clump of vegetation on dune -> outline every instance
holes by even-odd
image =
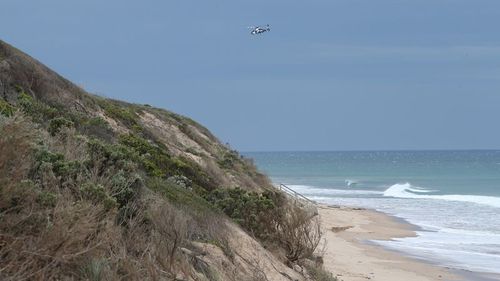
[[[321,265],[313,265],[309,264],[304,266],[308,271],[308,273],[313,280],[318,281],[339,281],[338,278],[334,277],[333,274],[323,269]]]
[[[205,195],[204,198],[209,202],[221,210],[254,236],[260,239],[261,241],[278,243],[285,251],[285,255],[288,261],[292,263],[303,259],[312,257],[315,250],[320,243],[321,231],[318,217],[297,205],[297,202],[290,201],[281,193],[270,191],[262,192],[264,193],[250,192],[238,188],[234,189],[217,189]]]
[[[0,115],[8,116],[12,116],[15,110],[15,107],[14,107],[5,101],[1,99],[0,100]]]

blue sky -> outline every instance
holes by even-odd
[[[0,38],[27,52],[71,80],[100,95],[133,102],[150,104],[186,115],[208,127],[223,141],[242,151],[303,150],[482,149],[500,147],[500,11],[500,1],[430,0],[409,1],[405,0],[245,1],[214,0],[210,1],[132,1],[2,0],[0,7]],[[251,37],[247,25],[271,24],[272,32]]]

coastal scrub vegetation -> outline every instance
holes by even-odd
[[[1,234],[2,278],[6,280],[31,279],[57,279],[63,276],[83,276],[95,280],[111,280],[129,276],[148,279],[154,276],[174,277],[179,268],[189,267],[189,260],[181,253],[181,248],[193,248],[193,241],[216,244],[231,260],[235,256],[227,241],[226,215],[240,225],[250,234],[266,243],[276,243],[285,250],[288,261],[294,262],[311,256],[320,238],[311,223],[318,223],[313,219],[307,219],[306,212],[289,201],[284,195],[274,191],[252,192],[238,188],[232,189],[216,188],[206,182],[206,175],[182,160],[171,157],[165,148],[133,135],[123,135],[114,143],[79,134],[72,123],[61,119],[48,123],[46,129],[21,111],[15,111],[11,117],[2,116],[0,122],[0,196]],[[161,267],[156,263],[162,259]]]
[[[130,148],[108,144],[76,134],[73,128],[64,128],[55,136],[41,129],[22,115],[16,114],[9,118],[2,117],[0,123],[0,213],[2,220],[0,227],[0,255],[2,259],[0,276],[2,280],[41,279],[59,279],[65,276],[86,276],[93,280],[112,280],[130,276],[134,280],[174,277],[177,270],[188,263],[179,252],[182,247],[192,247],[189,241],[202,241],[225,245],[224,217],[206,202],[200,205],[203,199],[192,195],[164,179],[157,177],[152,178],[152,189],[147,188],[145,179],[148,177],[132,159]],[[184,194],[185,198],[164,195],[165,188],[171,194]],[[190,201],[186,197],[196,198]]]
[[[300,206],[292,200],[288,200],[284,194],[273,191],[267,191],[262,193],[250,192],[237,188],[235,189],[218,189],[211,192],[204,196],[205,199],[221,210],[254,236],[263,241],[270,243],[276,243],[285,250],[285,255],[289,263],[294,263],[303,259],[311,258],[321,240],[321,231],[318,217]]]
[[[0,82],[4,86],[0,106],[0,280],[7,280],[204,280],[221,280],[214,266],[203,260],[200,245],[210,245],[220,250],[228,261],[234,265],[239,256],[230,242],[232,221],[275,253],[290,266],[312,258],[321,236],[318,218],[299,203],[269,187],[269,180],[257,171],[252,162],[222,144],[205,128],[188,118],[160,109],[110,100],[88,94],[21,53],[15,53],[18,59],[10,60],[12,50],[0,41],[0,54],[10,65],[7,71],[0,66]],[[144,120],[147,114],[154,116],[153,120]],[[163,134],[170,129],[177,135]]]

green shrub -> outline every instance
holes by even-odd
[[[51,119],[49,123],[48,132],[53,136],[54,136],[64,127],[73,127],[74,123],[71,121],[63,117],[56,117],[58,118]]]
[[[38,150],[35,156],[35,159],[36,161],[41,163],[42,162],[54,163],[58,161],[62,161],[64,159],[64,155],[60,153],[54,153],[50,151],[45,147],[40,147],[42,148],[38,148]]]
[[[132,107],[128,106],[124,104],[116,104],[112,101],[101,100],[100,103],[101,106],[109,117],[119,120],[125,125],[130,128],[135,125],[138,125],[138,116]]]
[[[103,185],[91,183],[87,183],[82,185],[80,189],[81,197],[84,199],[89,200],[95,203],[102,203],[107,210],[111,209],[118,206],[115,198],[108,194]]]
[[[48,120],[55,118],[59,114],[59,110],[44,103],[36,101],[33,97],[24,92],[21,88],[18,98],[18,103],[23,111],[24,112],[31,117],[34,121],[38,123],[42,123]]]
[[[89,119],[85,121],[86,124],[92,126],[96,126],[100,127],[107,128],[109,127],[109,123],[104,119],[102,117],[98,116],[98,117],[89,118]]]
[[[111,192],[116,201],[121,208],[126,205],[137,197],[140,189],[142,185],[142,180],[140,176],[136,174],[130,175],[125,174],[124,170],[121,170],[111,177],[110,186]]]
[[[130,161],[130,152],[118,145],[110,145],[98,140],[89,140],[86,147],[87,159],[85,162],[77,161],[67,161],[62,153],[55,153],[42,146],[38,148],[35,154],[35,166],[33,169],[33,177],[36,179],[44,179],[47,170],[52,172],[58,182],[60,187],[67,187],[82,199],[103,203],[107,209],[115,207],[123,207],[137,198],[143,185],[142,179],[137,173],[137,168],[135,164]]]
[[[30,95],[26,94],[22,88],[18,88],[19,93],[18,100],[19,104],[23,109],[26,113],[27,112],[31,111],[34,102],[32,97]]]
[[[79,122],[75,122],[78,130],[85,135],[92,137],[96,137],[103,140],[110,142],[114,139],[114,133],[111,127],[107,121],[101,117],[94,117],[92,118],[85,118]]]
[[[0,99],[0,115],[3,115],[9,117],[13,115],[15,111],[15,107],[10,104],[4,100],[2,99]]]
[[[55,153],[50,151],[45,147],[39,147],[35,155],[35,161],[36,163],[35,168],[35,172],[38,171],[42,164],[47,163],[51,164],[51,168],[54,174],[58,177],[63,181],[67,181],[76,176],[76,174],[81,168],[81,163],[77,161],[66,161],[63,154],[59,153]]]
[[[236,151],[232,150],[228,150],[230,151],[225,151],[222,156],[221,159],[218,160],[218,164],[224,169],[229,169],[233,168],[235,164],[241,162],[240,156],[239,155]]]
[[[246,191],[239,188],[234,189],[216,189],[206,195],[205,194],[205,199],[238,223],[244,228],[252,233],[256,236],[263,239],[269,238],[273,231],[273,226],[270,222],[274,212],[277,207],[276,203],[280,203],[275,198],[271,192],[259,193]]]
[[[96,139],[92,139],[87,142],[87,151],[89,158],[86,162],[86,167],[91,168],[99,163],[100,169],[100,175],[106,171],[106,168],[111,168],[128,170],[132,168],[131,160],[134,160],[138,158],[138,155],[132,150],[127,147],[122,145],[108,144],[100,140]]]
[[[53,207],[56,205],[57,199],[57,194],[50,192],[43,191],[39,193],[37,202],[44,206],[49,207]]]
[[[120,143],[123,144],[132,148],[136,151],[141,155],[145,154],[164,153],[160,147],[139,136],[132,134],[127,134],[129,135],[124,135],[120,136]]]
[[[218,185],[217,181],[206,173],[199,165],[191,160],[184,157],[177,157],[179,158],[174,158],[174,162],[178,172],[188,178],[193,182],[195,186],[200,186],[204,189],[210,191],[216,189]]]
[[[212,178],[197,164],[188,159],[179,157],[171,157],[165,147],[149,141],[138,135],[132,134],[120,136],[120,144],[121,144],[135,152],[136,157],[134,160],[139,162],[151,177],[163,177],[165,178],[173,176],[182,175],[186,177],[196,185],[200,186],[205,189],[210,190],[215,188],[216,184]]]
[[[131,134],[126,135],[122,135],[120,138],[120,144],[121,144],[135,152],[138,157],[134,159],[140,162],[147,172],[149,176],[158,177],[165,177],[168,173],[173,174],[173,171],[175,168],[173,161],[170,157],[166,151],[166,149],[155,144],[151,143],[147,140],[139,136]]]
[[[205,199],[238,223],[245,229],[256,237],[265,242],[275,243],[282,247],[285,251],[285,255],[289,262],[293,263],[306,258],[310,258],[319,244],[321,236],[321,232],[319,218],[313,213],[286,199],[283,194],[269,191],[262,193],[250,192],[238,188],[234,189],[216,189],[204,196]]]
[[[152,178],[147,182],[147,186],[152,190],[158,192],[168,199],[171,202],[179,206],[186,206],[197,212],[203,212],[216,210],[206,200],[195,193],[184,188],[179,186],[171,181],[166,180],[161,178]]]
[[[85,164],[86,170],[97,171],[97,176],[106,178],[106,188],[120,208],[125,206],[138,197],[143,184],[143,179],[139,176],[137,166],[133,161],[139,157],[134,151],[122,145],[108,144],[96,139],[92,139],[87,142],[87,147],[88,159]]]

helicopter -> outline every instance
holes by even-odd
[[[259,26],[251,27],[248,28],[252,28],[251,34],[254,35],[261,34],[265,32],[267,32],[271,30],[269,24],[268,24],[264,27]]]

